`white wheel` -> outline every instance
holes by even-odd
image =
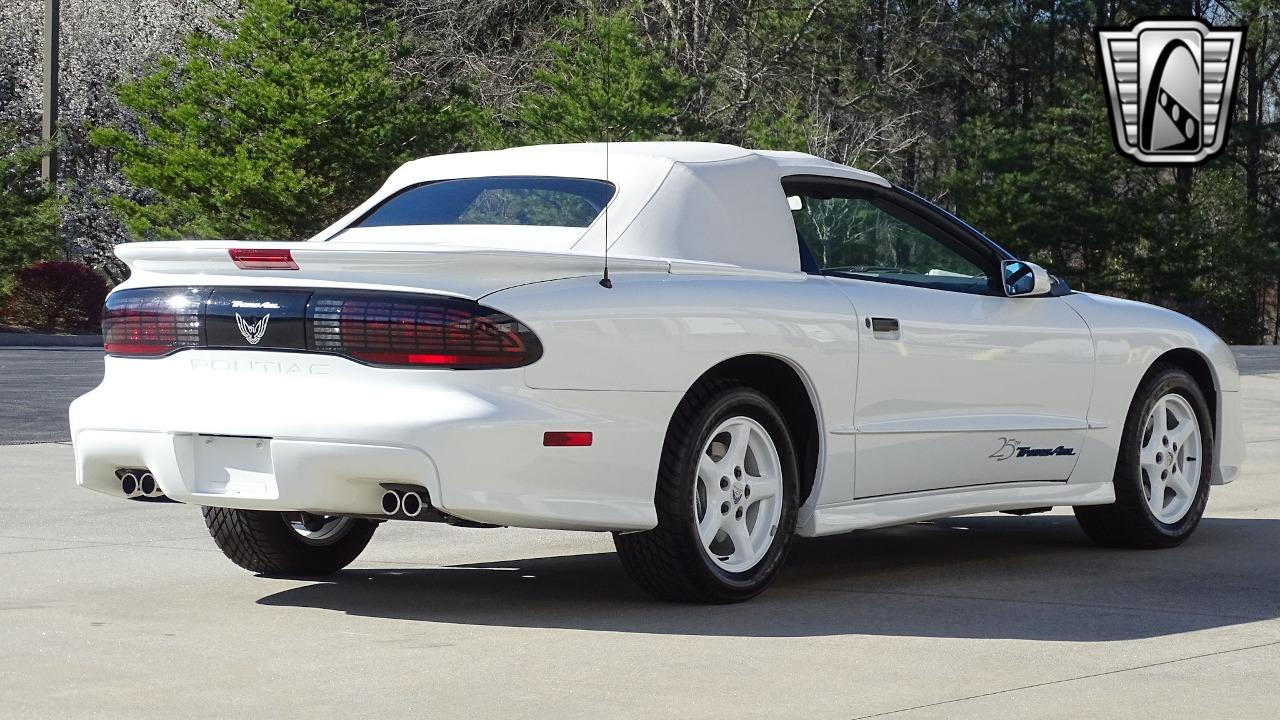
[[[711,435],[699,459],[694,497],[694,512],[703,549],[717,566],[728,572],[738,573],[751,569],[765,557],[777,532],[783,506],[783,485],[779,453],[767,431],[754,419],[742,415],[724,420]]]
[[[1152,368],[1136,390],[1121,436],[1113,479],[1116,500],[1113,504],[1078,506],[1073,509],[1081,527],[1097,544],[1130,548],[1168,548],[1182,543],[1193,533],[1203,515],[1208,498],[1214,448],[1212,414],[1198,381],[1181,367],[1160,363]]]
[[[1194,409],[1181,394],[1170,393],[1158,398],[1146,420],[1140,456],[1144,493],[1152,513],[1156,519],[1165,524],[1175,524],[1184,517],[1195,501],[1201,473],[1201,454],[1202,446],[1200,428]]]
[[[299,513],[282,513],[282,520],[305,542],[310,545],[321,546],[333,543],[341,539],[356,522],[355,518],[344,516],[321,516]]]
[[[678,407],[666,434],[655,494],[658,527],[644,532],[614,534],[614,542],[627,573],[643,588],[658,597],[685,602],[718,603],[741,602],[761,592],[781,568],[795,532],[799,494],[799,475],[794,444],[788,426],[771,398],[758,390],[731,380],[716,380],[695,385]]]

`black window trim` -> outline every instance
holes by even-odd
[[[843,197],[867,199],[878,207],[889,205],[885,212],[938,241],[988,274],[988,286],[986,294],[900,279],[831,273],[831,275],[853,279],[969,294],[1004,295],[999,283],[1002,261],[1018,259],[1010,253],[949,213],[910,192],[895,186],[887,187],[854,179],[807,174],[784,176],[781,180],[782,188],[787,197],[795,194],[795,190],[813,189]],[[802,269],[805,273],[825,275],[817,266],[816,260],[802,240],[797,235]]]
[[[617,196],[617,185],[611,181],[598,178],[575,177],[552,175],[506,175],[498,174],[466,177],[440,178],[413,183],[400,188],[380,201],[348,224],[329,240],[347,230],[360,228],[362,223],[386,204],[399,196],[425,186],[452,181],[501,179],[515,181],[522,180],[562,180],[594,182],[606,186],[610,189],[609,196],[597,211],[592,220],[592,224]]]

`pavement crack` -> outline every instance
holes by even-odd
[[[185,550],[205,552],[215,550],[211,548],[198,548],[164,545],[160,543],[170,543],[196,539],[200,537],[149,540],[129,543],[77,540],[69,539],[0,535],[0,540],[23,540],[69,544],[71,547],[40,548],[8,551],[0,550],[0,555],[8,555],[43,552],[92,549],[112,547],[131,548],[151,548],[171,550]]]
[[[110,547],[110,545],[77,545],[69,547],[47,548],[28,549],[24,550],[0,551],[0,556],[8,556],[22,554],[29,554],[47,552],[53,552],[73,550],[78,550],[93,549],[101,547]]]
[[[1056,607],[1068,607],[1084,609],[1100,609],[1179,616],[1189,616],[1228,620],[1254,622],[1272,619],[1269,617],[1205,612],[1129,606],[1100,603],[1071,602],[1047,600],[1013,599],[1008,598],[894,591],[849,590],[845,589],[783,584],[779,582],[778,587],[794,590],[814,592],[890,596],[947,600],[971,601],[989,603],[1001,603],[1021,605],[1036,605]]]
[[[1038,683],[930,703],[867,715],[857,716],[851,720],[864,720],[892,715],[1017,692],[1084,680],[1116,675],[1134,671],[1166,666],[1193,660],[1280,645],[1280,640],[1237,648],[1209,652],[1157,662]]]

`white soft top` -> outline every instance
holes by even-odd
[[[493,151],[441,155],[408,162],[395,171],[376,194],[311,240],[339,243],[406,243],[456,247],[476,247],[602,255],[607,234],[610,255],[715,263],[759,270],[797,272],[798,266],[797,240],[789,208],[778,182],[789,175],[824,175],[889,186],[882,177],[803,153],[749,150],[730,145],[690,142],[651,142],[647,143],[610,143],[607,151],[604,143],[529,146]],[[345,229],[381,201],[407,187],[429,181],[492,176],[548,176],[608,180],[616,186],[616,194],[604,212],[587,228],[480,225],[400,226]]]

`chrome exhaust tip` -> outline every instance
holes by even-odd
[[[138,478],[137,483],[138,490],[140,494],[146,497],[155,497],[163,494],[160,489],[152,473],[144,471]]]
[[[129,498],[136,497],[139,493],[139,479],[133,472],[125,472],[120,475],[121,489],[124,495]]]
[[[394,516],[401,510],[401,498],[399,492],[392,490],[387,490],[382,494],[381,505],[383,513],[388,516]]]
[[[401,501],[401,510],[406,517],[413,518],[417,517],[421,512],[423,508],[421,496],[416,492],[405,492]]]

